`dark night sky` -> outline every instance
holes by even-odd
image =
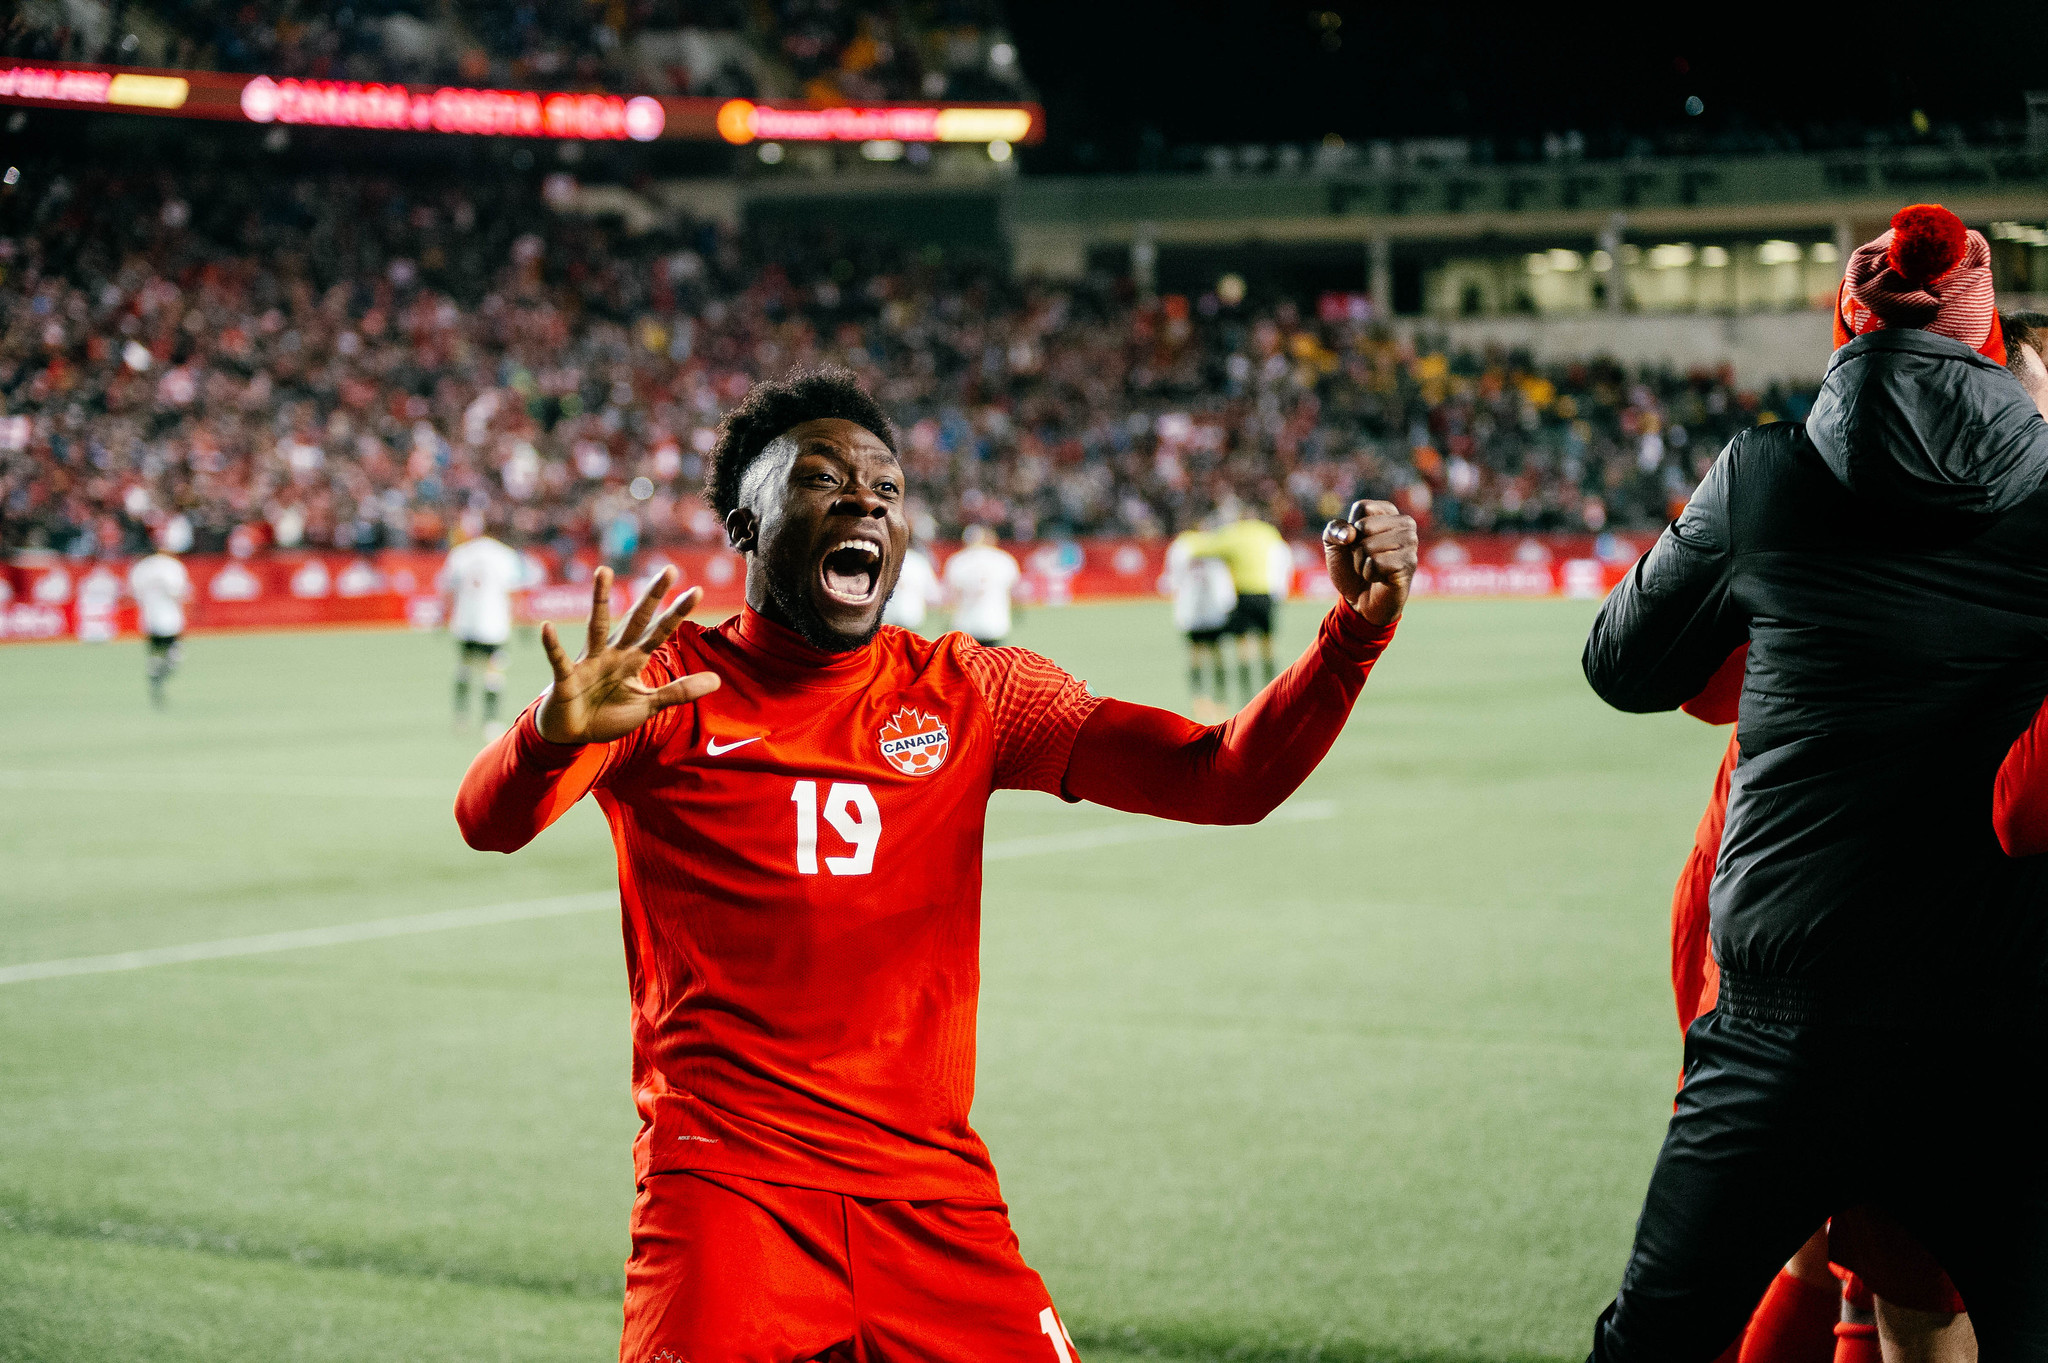
[[[1316,140],[1333,131],[1349,139],[1443,135],[1490,137],[1500,143],[1574,127],[1595,138],[1621,130],[1722,135],[1735,130],[1845,122],[1899,125],[1920,108],[1937,124],[2023,117],[2022,91],[2048,88],[2048,6],[2007,4],[1914,7],[1797,3],[1768,6],[1650,3],[1607,12],[1589,6],[1323,3],[1171,3],[1167,0],[1012,0],[1007,9],[1024,64],[1048,108],[1050,139],[1032,158],[1044,170],[1135,168],[1148,145]],[[1901,28],[1900,13],[1928,15],[1926,33]],[[1689,119],[1684,101],[1697,95],[1706,112]],[[1327,11],[1342,18],[1334,29],[1317,17]]]

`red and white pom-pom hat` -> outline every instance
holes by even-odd
[[[1892,219],[1890,230],[1851,253],[1838,294],[1834,317],[1834,340],[1838,348],[1858,335],[1890,327],[1917,327],[1960,340],[2001,364],[2007,357],[1993,292],[1988,241],[1942,205],[1920,204],[1901,209]]]

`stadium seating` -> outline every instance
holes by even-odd
[[[1298,535],[1362,494],[1393,496],[1440,531],[1579,531],[1660,525],[1734,429],[1763,418],[1804,414],[1803,392],[1738,392],[1724,374],[1635,373],[1602,359],[1539,371],[1509,355],[1442,355],[1280,299],[1140,298],[1116,278],[1060,286],[1012,282],[991,263],[953,262],[819,229],[733,234],[704,224],[642,234],[552,213],[530,190],[481,182],[418,184],[361,174],[308,179],[62,175],[35,166],[0,218],[5,317],[0,319],[0,549],[48,548],[79,557],[135,551],[165,528],[196,549],[432,547],[468,514],[559,550],[715,541],[721,530],[695,492],[719,414],[757,377],[822,362],[850,365],[882,396],[901,425],[919,529],[929,537],[985,522],[1013,537],[1170,534],[1232,494]]]
[[[635,4],[594,5],[585,0],[485,0],[457,12],[408,0],[363,0],[342,8],[300,0],[260,7],[222,0],[113,4],[104,0],[72,0],[63,6],[21,7],[0,28],[0,53],[37,59],[260,72],[280,77],[722,96],[798,95],[828,102],[905,99],[1020,99],[1029,97],[996,0],[958,0],[858,14],[849,6],[801,0],[751,6],[735,0],[643,0]]]

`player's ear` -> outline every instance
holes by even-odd
[[[758,545],[758,518],[749,508],[741,507],[733,510],[726,518],[724,524],[730,546],[734,551],[744,554],[752,552]]]

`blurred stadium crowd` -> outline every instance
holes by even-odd
[[[855,6],[840,0],[605,0],[482,0],[456,8],[409,0],[359,0],[340,6],[301,0],[259,6],[240,0],[25,0],[0,27],[0,54],[38,59],[259,72],[281,77],[712,96],[798,96],[830,102],[906,99],[1022,99],[1023,79],[996,0],[901,0],[886,6]]]
[[[439,546],[467,517],[536,544],[628,555],[641,545],[717,540],[722,530],[695,490],[719,414],[757,378],[801,365],[841,363],[857,371],[900,422],[919,532],[946,538],[977,522],[1019,540],[1063,533],[1172,534],[1231,496],[1299,535],[1362,495],[1391,496],[1437,530],[1596,530],[1661,524],[1735,429],[1776,415],[1803,416],[1808,393],[1738,391],[1725,376],[1626,371],[1607,361],[1540,370],[1513,356],[1440,354],[1349,321],[1321,320],[1313,301],[1222,296],[1139,298],[1124,279],[1059,285],[1011,282],[993,263],[951,260],[813,229],[739,235],[705,224],[632,236],[614,224],[552,212],[530,182],[409,183],[377,177],[119,176],[31,167],[0,210],[0,549],[46,548],[77,556],[138,551],[159,535],[192,548]]]

